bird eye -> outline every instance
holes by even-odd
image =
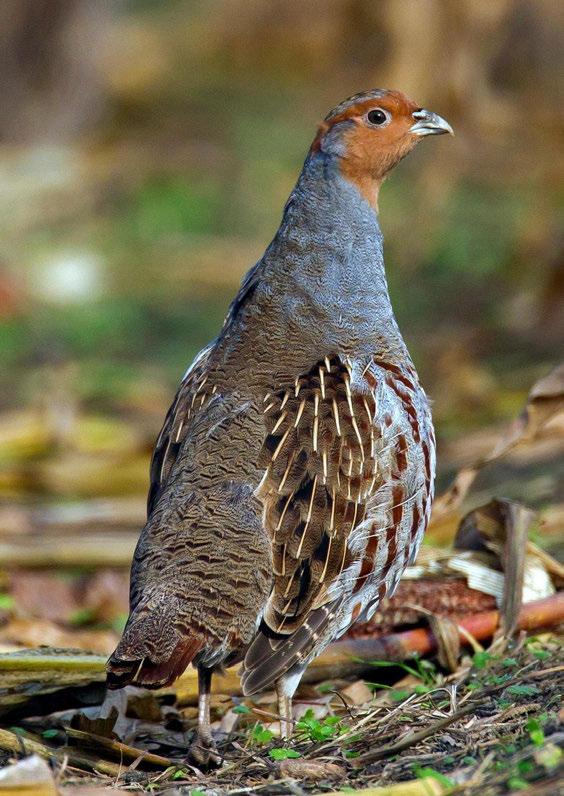
[[[381,126],[389,121],[390,117],[388,113],[383,110],[378,108],[368,112],[367,117],[368,121],[372,124],[377,126]]]

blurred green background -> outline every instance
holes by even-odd
[[[5,0],[0,6],[0,367],[0,492],[9,499],[41,495],[71,498],[145,492],[149,451],[178,381],[195,353],[216,334],[243,273],[259,258],[274,233],[317,124],[330,107],[354,92],[373,87],[395,87],[449,119],[457,138],[426,142],[402,164],[382,190],[381,213],[390,286],[398,320],[434,405],[440,445],[511,418],[520,410],[531,383],[556,364],[562,340],[562,231],[557,222],[562,203],[563,59],[561,2],[506,0],[311,0]]]

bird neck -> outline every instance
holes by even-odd
[[[286,205],[281,226],[264,258],[273,266],[283,268],[285,285],[291,284],[312,307],[315,313],[342,319],[346,328],[354,327],[360,336],[367,336],[367,343],[373,342],[375,337],[390,342],[390,348],[405,349],[391,306],[384,266],[382,236],[375,207],[366,199],[358,186],[343,175],[338,159],[322,152],[312,152],[307,158],[297,184]]]

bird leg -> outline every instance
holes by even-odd
[[[199,693],[198,710],[198,725],[195,736],[189,748],[189,760],[199,768],[210,768],[220,766],[221,758],[211,734],[210,723],[210,692],[213,669],[198,666],[198,689]]]
[[[281,738],[286,739],[290,738],[293,729],[292,708],[292,697],[286,693],[285,684],[283,680],[278,680],[276,684],[276,690],[278,701],[278,710],[280,722],[280,734]]]

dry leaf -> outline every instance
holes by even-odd
[[[358,680],[345,688],[340,689],[339,693],[345,700],[348,704],[357,706],[365,704],[371,701],[374,693],[368,687],[363,680]]]
[[[90,718],[83,713],[76,713],[71,720],[71,728],[102,737],[109,738],[114,740],[119,737],[113,731],[119,714],[117,706],[113,706],[106,717]]]
[[[295,759],[287,759],[280,762],[279,768],[281,777],[289,777],[300,780],[308,780],[317,781],[341,778],[345,776],[345,769],[334,763],[319,761]]]

